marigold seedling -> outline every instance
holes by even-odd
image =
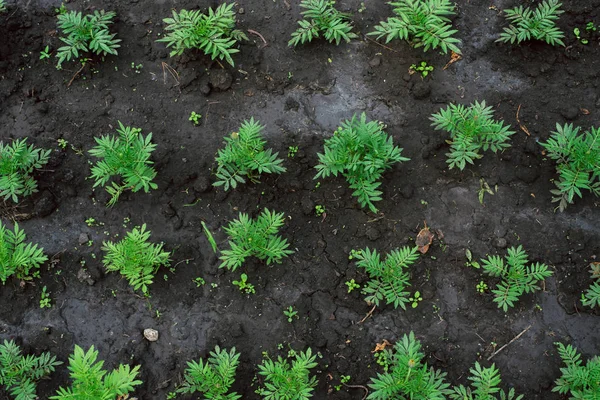
[[[312,355],[312,351],[309,347],[306,351],[298,352],[294,352],[292,361],[284,359],[280,356],[274,361],[269,358],[267,353],[265,358],[258,367],[260,376],[264,377],[264,381],[256,392],[264,399],[290,399],[307,400],[312,397],[312,393],[317,384],[317,378],[314,376],[310,376],[310,370],[317,366],[316,359],[316,355]]]
[[[32,175],[34,171],[43,167],[48,162],[51,150],[36,149],[33,145],[27,146],[27,138],[23,139],[18,139],[9,144],[0,141],[0,196],[6,200],[11,199],[14,203],[19,203],[19,196],[28,196],[37,191],[37,183]]]
[[[592,262],[590,264],[590,268],[591,278],[595,280],[590,286],[585,293],[582,293],[581,300],[583,305],[593,308],[596,307],[600,307],[600,262]]]
[[[523,41],[534,39],[544,41],[551,45],[559,45],[564,46],[563,38],[564,34],[556,25],[556,21],[564,11],[560,9],[562,4],[557,0],[546,0],[538,4],[535,11],[528,7],[524,8],[522,5],[511,9],[503,10],[510,23],[509,27],[505,27],[503,32],[497,42],[507,42],[520,44]]]
[[[7,229],[4,224],[0,221],[0,279],[4,285],[9,277],[15,274],[18,279],[25,281],[30,280],[39,275],[39,267],[49,259],[43,252],[43,248],[38,248],[37,244],[25,243],[26,236],[24,231],[19,228],[19,224],[15,222],[13,230]]]
[[[39,59],[41,60],[48,59],[50,58],[49,46],[47,45],[44,50],[43,49],[40,53]]]
[[[348,42],[359,37],[355,33],[351,32],[352,28],[350,21],[350,15],[340,12],[334,7],[335,1],[327,0],[302,0],[299,6],[305,9],[301,13],[305,19],[298,21],[300,27],[292,33],[292,37],[288,43],[289,46],[296,46],[307,42],[311,42],[313,38],[318,38],[320,33],[329,42],[339,45],[342,39]]]
[[[561,343],[557,341],[556,345],[560,356],[566,368],[561,368],[561,377],[555,381],[555,385],[552,389],[553,392],[557,392],[563,394],[570,394],[573,399],[579,398],[582,399],[592,399],[596,397],[600,394],[600,380],[596,377],[600,376],[600,356],[595,356],[584,364],[580,353],[578,353],[577,349],[570,345],[565,346]]]

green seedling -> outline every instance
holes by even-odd
[[[196,126],[198,126],[200,122],[200,120],[202,116],[194,111],[192,111],[190,115],[189,120],[190,121]]]
[[[284,359],[280,356],[275,360],[270,359],[268,354],[264,354],[265,357],[262,362],[258,367],[260,376],[264,377],[263,386],[259,387],[255,393],[259,394],[262,399],[283,400],[309,400],[313,395],[314,388],[317,384],[317,378],[314,376],[310,376],[310,370],[317,366],[316,359],[316,355],[312,355],[312,351],[309,347],[306,351],[294,352],[293,360]]]
[[[137,65],[133,62],[131,63],[131,67],[135,72],[136,74],[140,74],[143,67],[143,65],[141,64],[137,64]]]
[[[421,61],[418,65],[414,64],[412,64],[409,70],[410,74],[419,72],[423,78],[427,77],[434,69],[434,67],[430,65],[428,65],[426,61]]]
[[[411,304],[412,308],[416,308],[418,305],[423,299],[420,292],[418,291],[416,291],[413,296],[408,299]]]
[[[316,205],[315,208],[315,212],[318,217],[322,216],[326,211],[325,207],[322,205]]]
[[[357,249],[352,249],[351,248],[350,253],[348,258],[349,260],[358,259],[360,255],[361,256],[363,251],[361,249],[355,250]]]
[[[351,377],[350,375],[342,375],[340,378],[340,383],[339,385],[335,385],[334,387],[336,391],[340,391],[343,385],[348,383],[350,381]]]
[[[480,268],[480,264],[476,261],[473,260],[472,254],[470,250],[468,249],[465,250],[465,255],[467,259],[467,261],[464,266],[471,267],[478,269]]]
[[[40,56],[39,58],[40,60],[49,59],[50,57],[49,46],[45,46],[45,48],[44,50],[40,52]]]
[[[198,288],[206,284],[206,281],[201,277],[196,277],[193,281],[196,285]]]
[[[34,171],[39,169],[46,165],[49,160],[51,150],[38,149],[31,145],[27,146],[27,138],[14,140],[9,145],[0,140],[0,199],[8,200],[10,199],[15,203],[19,203],[20,196],[28,196],[37,191],[37,182],[32,176]]]
[[[600,356],[595,356],[584,363],[582,355],[570,344],[566,346],[557,341],[556,345],[560,356],[566,367],[560,369],[561,373],[561,377],[555,381],[555,385],[552,389],[553,392],[557,392],[564,395],[570,394],[572,399],[592,399],[597,398],[600,393],[600,381],[597,376],[600,376]]]
[[[299,313],[293,309],[293,306],[289,306],[288,308],[283,310],[283,314],[287,317],[287,321],[290,323],[292,323],[294,317],[299,318],[297,315]]]
[[[597,31],[597,27],[595,25],[593,21],[591,21],[586,24],[586,31],[590,32],[594,32]]]
[[[360,289],[360,284],[356,283],[354,278],[350,280],[345,282],[345,284],[347,287],[347,292],[350,293],[354,290],[356,289]]]
[[[68,141],[62,138],[58,138],[60,139],[57,139],[58,146],[62,149],[66,149],[68,145]]]
[[[481,294],[485,293],[488,289],[488,285],[483,281],[481,281],[477,284],[476,288],[477,292],[478,292]]]
[[[216,242],[212,234],[204,221],[200,221],[203,228],[204,233],[212,248],[214,253],[217,253],[218,250]]]
[[[20,281],[29,281],[36,277],[39,277],[39,270],[41,265],[49,259],[44,253],[42,248],[38,248],[37,244],[29,243],[25,243],[26,237],[25,232],[19,228],[19,224],[15,222],[13,230],[7,229],[4,224],[0,220],[0,279],[4,285],[9,277],[15,275]]]
[[[47,288],[48,287],[44,286],[41,293],[41,298],[39,304],[40,308],[50,308],[52,307],[51,303],[51,299],[48,292],[47,293]]]
[[[480,178],[480,188],[478,192],[478,199],[481,205],[485,204],[484,203],[484,197],[485,193],[487,193],[491,195],[495,194],[486,181],[482,178]]]
[[[556,22],[564,11],[559,8],[563,5],[557,0],[545,0],[538,4],[535,11],[528,7],[524,8],[522,5],[511,9],[503,10],[510,23],[509,27],[502,28],[504,31],[496,41],[501,42],[520,43],[524,41],[533,39],[537,40],[541,40],[551,45],[558,45],[565,46],[562,40],[564,33],[556,26]]]
[[[351,32],[352,28],[350,15],[340,12],[334,7],[335,1],[327,0],[302,0],[299,5],[305,10],[301,12],[304,19],[298,22],[299,28],[293,34],[287,45],[291,46],[296,46],[307,42],[311,42],[313,38],[318,38],[321,33],[328,42],[339,45],[342,40],[349,42],[353,39],[358,38],[357,34]]]
[[[600,307],[600,262],[591,262],[590,265],[590,270],[591,276],[594,281],[589,287],[585,293],[586,294],[582,293],[581,301],[584,306],[595,307]]]
[[[254,285],[251,284],[247,282],[248,278],[246,274],[242,273],[239,281],[235,280],[231,283],[235,286],[237,286],[240,291],[247,294],[255,294],[255,290]]]
[[[298,146],[289,146],[288,149],[288,158],[294,158],[298,151]]]

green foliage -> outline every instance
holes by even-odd
[[[13,341],[4,340],[3,344],[0,347],[0,383],[11,396],[17,400],[34,400],[38,399],[36,392],[36,383],[54,371],[56,366],[63,364],[49,353],[43,353],[38,356],[31,355],[22,356],[20,347]]]
[[[304,18],[297,23],[301,26],[296,31],[292,33],[292,38],[288,43],[289,46],[295,46],[307,42],[311,42],[313,38],[319,37],[319,33],[322,33],[325,39],[331,43],[335,42],[338,46],[343,38],[348,43],[351,39],[358,38],[356,34],[351,32],[352,26],[350,22],[350,15],[343,13],[334,8],[335,1],[327,0],[302,0],[299,6],[306,10],[301,12]]]
[[[141,228],[135,227],[132,231],[127,233],[126,237],[118,243],[107,242],[103,242],[102,250],[106,252],[103,263],[107,270],[119,272],[126,278],[135,291],[141,288],[143,294],[148,295],[148,285],[150,285],[155,274],[160,266],[168,266],[170,262],[170,252],[163,251],[163,244],[153,244],[148,241],[152,233],[146,230],[146,226],[144,223]]]
[[[255,290],[254,285],[250,283],[246,280],[248,280],[247,274],[242,273],[239,281],[237,280],[232,281],[233,286],[237,286],[240,291],[247,294],[255,294]]]
[[[151,142],[152,132],[144,138],[140,128],[125,127],[119,120],[118,137],[106,135],[99,138],[94,138],[98,145],[89,151],[90,155],[103,159],[95,164],[91,170],[91,177],[95,180],[94,187],[99,186],[104,187],[114,175],[119,175],[122,180],[122,185],[113,181],[106,191],[112,196],[107,205],[111,206],[115,204],[123,191],[129,189],[136,192],[143,188],[146,193],[151,189],[155,189],[159,186],[152,182],[157,173],[152,166],[153,162],[149,160],[151,154],[155,149],[156,145]]]
[[[5,12],[7,10],[5,0],[0,0],[0,13]]]
[[[177,389],[177,393],[187,394],[202,393],[205,399],[210,400],[236,400],[243,397],[234,392],[228,393],[235,380],[235,375],[239,362],[240,353],[237,353],[235,347],[229,350],[221,350],[219,346],[215,346],[215,350],[210,352],[210,356],[206,362],[201,359],[197,362],[191,361],[187,363],[188,367],[185,372],[184,377],[184,381],[181,386]]]
[[[4,200],[12,199],[16,203],[20,202],[18,196],[28,196],[37,191],[37,184],[31,175],[35,169],[38,169],[47,164],[51,150],[36,149],[33,145],[27,146],[27,138],[19,140],[15,140],[10,144],[5,144],[0,140],[0,196],[4,197]]]
[[[288,249],[289,245],[286,239],[281,238],[278,234],[279,228],[284,224],[284,214],[269,211],[268,209],[264,209],[262,213],[255,219],[249,219],[248,214],[240,213],[238,219],[229,223],[225,230],[230,237],[230,250],[224,250],[220,258],[222,262],[219,268],[224,268],[234,271],[243,264],[247,257],[254,256],[262,260],[266,260],[267,265],[274,263],[281,263],[282,259],[293,253],[293,251]]]
[[[600,307],[600,262],[594,262],[590,264],[591,270],[590,268],[591,277],[595,280],[583,296],[582,302],[584,306],[588,306],[592,308],[597,306]]]
[[[421,344],[411,331],[408,337],[406,334],[394,345],[393,350],[385,349],[380,353],[379,360],[380,365],[387,365],[386,372],[377,374],[377,378],[372,378],[368,386],[373,390],[367,398],[377,400],[402,399],[413,399],[444,400],[446,394],[450,394],[449,385],[444,379],[446,374],[433,368],[429,369],[427,365],[423,360],[425,355],[421,352]]]
[[[430,72],[433,72],[434,68],[434,66],[430,65],[428,65],[426,61],[423,61],[418,64],[412,64],[410,67],[409,71],[411,74],[417,72],[421,74],[422,78],[424,78],[428,76]]]
[[[394,39],[408,40],[414,48],[423,47],[425,51],[438,48],[445,54],[450,50],[461,55],[461,50],[457,46],[461,41],[453,36],[458,30],[452,29],[450,16],[454,15],[454,4],[449,0],[401,0],[390,3],[396,16],[388,19],[375,26],[375,31],[367,34],[374,35],[378,38],[386,37],[386,44]]]
[[[392,137],[388,136],[383,130],[385,126],[379,121],[366,122],[366,114],[362,113],[359,120],[355,114],[350,121],[343,121],[341,125],[334,133],[333,137],[326,139],[324,147],[324,154],[318,153],[319,164],[315,166],[318,172],[314,178],[343,175],[346,179],[362,207],[368,206],[371,211],[378,212],[373,202],[381,200],[381,191],[377,189],[381,184],[379,180],[385,170],[390,168],[395,163],[410,160],[401,156],[402,148],[393,145]]]
[[[597,196],[600,196],[600,128],[592,128],[579,135],[580,128],[567,123],[563,127],[557,124],[556,129],[546,143],[540,143],[547,151],[547,156],[556,161],[559,179],[556,183],[557,189],[550,191],[554,196],[552,202],[559,202],[559,211],[564,211],[568,204],[573,204],[574,196],[582,197],[582,189],[589,190]]]
[[[287,317],[287,321],[290,323],[292,323],[294,317],[299,318],[297,315],[299,313],[293,309],[293,306],[289,306],[288,308],[283,310],[283,314]]]
[[[217,244],[211,232],[204,221],[201,221],[202,228],[205,235],[211,246],[214,253],[216,253],[218,250]]]
[[[232,55],[240,51],[234,48],[238,41],[248,40],[247,35],[240,30],[234,29],[236,22],[233,8],[236,3],[223,3],[215,10],[208,8],[208,14],[204,14],[197,10],[192,11],[182,10],[178,13],[173,10],[173,17],[164,19],[163,23],[167,24],[165,30],[169,32],[157,42],[165,42],[168,47],[172,47],[171,56],[183,54],[184,50],[194,48],[202,50],[206,55],[210,55],[212,59],[226,60],[230,65],[234,66]]]
[[[564,36],[563,32],[557,27],[555,22],[564,11],[560,10],[562,4],[557,0],[546,0],[537,5],[535,11],[528,7],[524,8],[522,5],[511,9],[504,10],[506,17],[510,22],[510,26],[504,30],[497,42],[507,42],[520,44],[523,41],[534,39],[538,40],[542,40],[553,46],[558,44],[564,46],[562,39]]]
[[[499,256],[490,256],[486,259],[481,259],[481,266],[486,274],[490,276],[500,278],[501,281],[492,292],[495,296],[494,301],[501,308],[506,312],[509,307],[513,307],[523,293],[531,293],[540,289],[537,283],[552,275],[552,271],[548,270],[548,265],[537,263],[533,263],[527,266],[528,260],[528,256],[520,244],[517,248],[511,247],[507,250],[509,255],[505,256],[506,262]]]
[[[385,300],[386,304],[393,304],[396,309],[399,305],[402,309],[406,310],[406,304],[412,301],[409,299],[410,293],[405,290],[409,285],[410,274],[407,270],[418,258],[417,247],[411,248],[407,246],[401,249],[394,249],[387,255],[385,261],[382,262],[379,253],[375,250],[371,251],[368,247],[356,255],[357,262],[357,266],[365,269],[370,278],[362,292],[367,295],[364,300],[379,306],[381,300]]]
[[[42,248],[38,248],[37,244],[25,243],[26,236],[24,231],[20,229],[18,223],[15,223],[13,232],[6,228],[0,220],[0,278],[4,284],[9,277],[16,274],[16,277],[21,280],[30,280],[39,273],[31,270],[38,269],[48,258],[44,254]]]
[[[118,368],[110,372],[103,370],[103,360],[96,362],[98,353],[92,345],[86,353],[80,346],[75,345],[74,353],[69,358],[69,369],[71,378],[73,382],[72,386],[67,388],[61,387],[55,396],[51,396],[49,400],[114,400],[127,398],[128,393],[135,391],[134,387],[139,385],[143,382],[136,379],[140,367],[136,366],[132,369],[127,365],[120,364]]]
[[[263,360],[262,364],[258,366],[260,375],[264,376],[263,387],[260,387],[257,392],[264,400],[306,400],[312,397],[314,388],[317,384],[317,380],[315,376],[310,377],[310,369],[317,366],[316,360],[316,355],[312,355],[312,351],[309,347],[305,352],[295,353],[295,359],[290,363],[287,359],[283,359],[279,356],[276,361],[267,358]]]
[[[571,399],[590,400],[600,398],[600,357],[596,356],[589,360],[586,365],[582,365],[581,355],[570,345],[565,346],[557,341],[556,345],[560,356],[567,367],[560,369],[562,374],[560,378],[555,381],[555,386],[551,391],[563,394],[571,393]]]
[[[78,58],[83,53],[91,52],[95,54],[104,56],[108,54],[118,55],[117,49],[121,40],[115,38],[116,34],[109,32],[109,25],[113,23],[112,19],[116,16],[116,12],[106,12],[102,10],[84,16],[81,12],[74,11],[63,13],[57,15],[59,29],[68,37],[59,37],[66,45],[58,48],[57,52],[58,62],[57,66],[60,68],[63,62]]]
[[[278,153],[272,153],[271,149],[263,150],[266,142],[263,138],[262,131],[265,127],[251,117],[250,121],[245,120],[240,127],[239,132],[234,132],[228,137],[224,138],[226,146],[218,151],[216,159],[218,166],[215,174],[218,180],[214,184],[214,186],[222,186],[226,192],[230,187],[235,189],[238,183],[246,183],[244,176],[253,182],[258,184],[261,173],[272,173],[279,174],[286,171],[286,168],[281,166],[283,160],[277,158]]]
[[[431,116],[432,126],[437,130],[443,129],[450,133],[451,140],[447,141],[450,145],[450,153],[446,154],[450,170],[455,167],[463,170],[467,163],[474,164],[474,160],[484,157],[478,152],[490,150],[495,152],[511,146],[507,142],[515,132],[510,130],[510,125],[504,126],[502,121],[492,120],[493,110],[491,106],[487,107],[485,101],[476,102],[469,106],[450,104],[446,109],[442,109]]]
[[[475,367],[470,369],[471,376],[468,378],[471,382],[471,387],[466,387],[462,385],[453,387],[453,392],[449,394],[449,398],[453,400],[493,400],[498,399],[498,394],[501,400],[519,400],[523,399],[523,395],[516,395],[514,388],[511,388],[508,393],[498,387],[501,382],[501,378],[499,370],[493,365],[487,368],[482,367],[477,361]]]

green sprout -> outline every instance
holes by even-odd
[[[248,278],[246,274],[242,273],[239,281],[235,280],[232,283],[233,285],[238,287],[238,288],[242,293],[251,294],[255,294],[255,290],[254,285],[247,282]]]
[[[194,111],[192,111],[189,118],[189,121],[193,121],[191,122],[196,126],[200,125],[199,124],[199,122],[202,116]]]
[[[418,65],[414,64],[410,65],[409,71],[411,74],[417,72],[421,74],[422,78],[424,78],[428,76],[430,72],[431,72],[435,69],[432,65],[428,65],[426,61],[421,61]]]
[[[326,211],[325,206],[321,205],[316,205],[315,208],[315,212],[318,217],[322,216]]]
[[[51,300],[46,286],[44,286],[41,293],[41,298],[39,304],[41,309],[46,308],[50,308],[52,307],[51,302]]]
[[[197,277],[192,281],[197,285],[195,286],[200,287],[206,284],[206,281],[201,277]]]
[[[298,151],[298,146],[289,146],[288,149],[288,158],[294,158],[296,154]]]
[[[288,308],[283,310],[283,314],[286,316],[289,323],[292,323],[294,317],[299,318],[297,315],[299,313],[293,309],[293,306],[289,306]]]
[[[68,141],[62,138],[58,138],[60,139],[57,139],[58,145],[61,149],[65,150],[68,144]]]
[[[49,59],[50,57],[49,46],[45,46],[45,48],[44,50],[40,52],[40,56],[39,58],[40,60]]]
[[[360,258],[359,256],[361,256],[363,252],[359,249],[360,250],[351,249],[350,252],[348,259],[351,260],[353,259]]]
[[[345,285],[348,287],[347,292],[350,293],[354,290],[360,288],[360,284],[355,283],[355,279],[351,279],[351,280],[345,282]]]
[[[480,281],[476,286],[477,292],[479,292],[481,294],[485,293],[488,290],[488,286],[484,281]]]
[[[411,304],[412,308],[416,308],[418,305],[423,299],[420,292],[418,291],[416,291],[413,296],[408,299]]]

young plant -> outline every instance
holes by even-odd
[[[504,29],[497,42],[507,42],[520,44],[523,41],[534,39],[537,40],[542,40],[551,45],[564,45],[562,38],[564,38],[564,34],[556,25],[556,21],[563,12],[560,8],[562,4],[557,0],[545,0],[538,4],[535,11],[528,7],[524,8],[522,5],[511,9],[504,10],[506,17],[510,22],[509,27]]]
[[[201,116],[201,114],[199,114],[194,111],[192,111],[190,115],[189,120],[190,121],[196,126],[198,126],[200,122]]]
[[[0,347],[0,387],[2,387],[14,398],[18,400],[34,400],[38,398],[36,394],[36,385],[38,381],[53,372],[62,362],[56,361],[56,357],[47,352],[37,356],[32,355],[22,356],[20,347],[13,341],[4,340],[3,344]]]
[[[378,211],[373,203],[381,200],[381,191],[377,189],[381,184],[379,180],[385,170],[391,168],[394,163],[410,160],[401,156],[402,148],[393,145],[392,137],[388,136],[383,130],[386,126],[378,121],[366,122],[366,114],[362,113],[359,119],[355,114],[351,120],[343,121],[341,126],[335,131],[333,137],[326,139],[324,147],[324,154],[318,153],[319,164],[315,166],[318,172],[314,179],[340,174],[345,177],[362,207],[368,206],[373,213]]]
[[[504,125],[502,121],[492,120],[493,110],[491,106],[487,107],[485,101],[476,102],[468,106],[451,104],[445,109],[433,114],[430,119],[435,130],[442,129],[450,133],[451,140],[447,141],[450,145],[450,153],[446,154],[450,170],[456,166],[462,171],[467,163],[474,164],[474,160],[484,157],[478,152],[490,150],[494,152],[510,147],[508,140],[516,132],[509,130],[510,126]]]
[[[425,355],[421,352],[421,345],[412,332],[407,337],[406,333],[394,346],[393,350],[385,349],[379,353],[378,363],[385,366],[385,373],[377,373],[377,378],[372,378],[369,387],[373,390],[367,398],[377,400],[400,399],[417,399],[440,400],[445,399],[445,395],[450,394],[449,385],[444,379],[446,374],[433,368],[429,369],[427,365],[423,360]]]
[[[217,244],[211,232],[204,221],[201,221],[201,226],[202,224],[203,231],[206,237],[209,242],[214,253],[216,253],[218,250]]]
[[[36,169],[39,169],[48,162],[51,150],[36,149],[33,145],[27,146],[27,138],[19,140],[15,140],[10,144],[5,144],[0,140],[0,196],[4,197],[4,200],[12,199],[15,203],[19,203],[19,196],[28,196],[37,191],[37,183],[31,175]]]
[[[49,293],[47,292],[47,288],[48,287],[44,286],[43,287],[39,304],[40,308],[50,308],[52,307],[51,300]]]
[[[508,250],[508,254],[505,258],[506,262],[499,256],[490,256],[486,259],[481,259],[481,266],[485,274],[494,277],[500,278],[501,282],[491,291],[495,297],[493,301],[506,312],[509,307],[513,307],[523,293],[532,293],[537,290],[541,290],[537,284],[553,274],[546,264],[534,263],[527,266],[528,260],[528,256],[520,244],[517,248],[511,247]]]
[[[375,31],[367,34],[377,36],[378,39],[386,36],[386,44],[394,39],[407,40],[415,48],[422,47],[426,51],[439,48],[445,54],[450,50],[456,53],[462,53],[458,47],[460,40],[452,36],[458,31],[452,28],[450,16],[454,15],[454,4],[449,0],[400,0],[388,3],[394,7],[393,12],[397,15],[375,25]]]
[[[356,289],[360,289],[360,284],[356,283],[354,278],[350,280],[345,282],[345,284],[347,287],[347,293],[351,293],[352,291]]]
[[[146,230],[146,226],[144,223],[141,228],[136,227],[131,231],[127,233],[125,238],[118,243],[108,242],[103,242],[102,250],[107,253],[102,261],[108,272],[114,271],[118,272],[126,278],[134,290],[141,289],[144,295],[149,295],[148,287],[153,281],[154,275],[160,266],[167,266],[171,263],[169,258],[171,253],[163,250],[163,244],[153,244],[148,241],[152,233]]]
[[[416,291],[413,296],[412,296],[407,300],[411,303],[411,307],[415,309],[418,305],[423,299],[422,295],[421,295],[420,291]]]
[[[597,306],[600,307],[600,262],[592,262],[590,265],[590,270],[591,276],[595,281],[590,286],[582,298],[582,302],[584,306],[588,306],[592,308]]]
[[[316,355],[312,355],[312,351],[309,347],[307,350],[299,353],[294,352],[295,359],[290,363],[287,359],[283,359],[280,355],[275,362],[268,357],[263,360],[262,364],[258,366],[260,375],[264,376],[265,381],[263,387],[258,388],[257,393],[267,400],[307,400],[312,397],[314,388],[317,384],[317,380],[315,376],[310,377],[310,369],[317,366],[316,360]]]
[[[289,306],[288,308],[283,310],[283,314],[287,317],[287,321],[290,323],[292,323],[294,317],[299,318],[297,315],[299,313],[293,309],[293,306]]]
[[[91,155],[101,159],[91,169],[91,177],[95,180],[94,187],[99,186],[103,187],[116,175],[120,176],[122,183],[111,182],[106,190],[111,196],[108,206],[114,205],[123,191],[128,189],[135,193],[143,188],[146,193],[151,189],[157,189],[157,184],[152,182],[156,175],[150,156],[157,146],[151,142],[152,132],[144,138],[140,128],[125,127],[119,120],[118,137],[106,135],[95,139],[97,145],[89,151]]]
[[[0,13],[2,13],[6,11],[7,10],[5,0],[0,0]]]
[[[239,281],[235,280],[231,283],[235,286],[237,286],[240,291],[240,292],[248,294],[255,294],[255,290],[254,285],[247,282],[248,277],[247,276],[244,272],[241,276]]]
[[[596,356],[591,359],[584,365],[582,365],[581,355],[576,351],[578,350],[570,345],[565,346],[557,341],[556,345],[560,356],[566,367],[560,369],[562,374],[560,378],[555,381],[555,386],[551,391],[563,394],[571,393],[571,399],[596,399],[600,398],[600,362],[600,357]]]
[[[350,22],[350,15],[340,12],[334,7],[335,1],[327,0],[302,0],[299,6],[306,10],[301,12],[304,19],[298,22],[300,27],[292,34],[292,38],[288,43],[289,46],[295,46],[307,42],[311,42],[313,38],[318,38],[321,33],[328,42],[339,44],[343,38],[346,42],[359,37],[355,33],[351,32],[352,26]]]
[[[238,219],[229,223],[225,230],[230,237],[230,250],[223,250],[220,258],[222,262],[218,268],[225,268],[234,271],[243,264],[247,257],[254,256],[262,260],[266,260],[267,265],[274,263],[280,264],[283,258],[293,253],[293,251],[288,249],[289,245],[286,239],[281,238],[278,234],[279,228],[284,224],[284,214],[269,211],[268,209],[264,209],[262,213],[255,219],[249,219],[248,214],[240,213]]]
[[[427,77],[430,72],[433,72],[434,68],[432,65],[428,65],[426,61],[423,61],[418,64],[412,64],[410,67],[409,72],[412,74],[417,72],[421,74],[422,78],[423,78]]]
[[[20,229],[18,223],[14,223],[14,230],[12,231],[6,228],[0,220],[0,279],[4,285],[7,279],[13,275],[19,279],[24,281],[33,279],[33,277],[39,274],[40,265],[44,263],[48,258],[43,252],[43,248],[38,248],[37,244],[25,243],[26,236],[24,231]]]
[[[80,346],[75,345],[74,353],[69,358],[69,367],[70,375],[73,382],[72,386],[66,388],[62,387],[58,390],[57,395],[48,398],[51,400],[92,399],[111,400],[124,399],[128,398],[128,394],[134,391],[134,387],[142,384],[142,381],[136,379],[140,367],[136,365],[133,369],[128,365],[119,364],[118,368],[108,373],[102,369],[104,362],[100,361],[96,362],[98,352],[92,345],[86,353]]]
[[[173,10],[173,17],[164,19],[163,22],[167,25],[165,29],[168,33],[157,42],[165,42],[167,46],[173,48],[169,56],[181,55],[187,49],[200,49],[213,60],[226,60],[230,65],[234,66],[232,55],[240,51],[234,48],[238,41],[249,40],[245,33],[240,30],[234,29],[236,24],[234,7],[235,3],[223,3],[214,10],[209,7],[208,14],[204,14],[197,10],[190,11],[182,10],[178,13]]]
[[[582,190],[589,190],[597,196],[600,196],[600,128],[592,128],[579,135],[580,127],[575,127],[571,124],[566,124],[562,127],[557,123],[556,129],[546,143],[539,143],[546,149],[548,157],[556,161],[559,178],[555,183],[557,189],[551,190],[554,196],[552,202],[559,202],[559,210],[564,211],[568,204],[573,204],[575,195],[582,197]]]
[[[501,400],[519,400],[523,399],[523,395],[516,395],[513,387],[507,393],[499,388],[501,381],[500,373],[493,363],[488,369],[483,367],[476,361],[475,368],[470,369],[471,376],[468,378],[471,382],[470,388],[462,385],[453,387],[453,392],[449,394],[449,398],[453,400],[493,400],[498,399],[497,394],[499,393]]]
[[[208,360],[191,361],[187,363],[188,367],[185,372],[182,385],[177,389],[177,393],[186,394],[202,393],[205,399],[212,400],[236,400],[243,397],[235,392],[228,392],[235,381],[236,370],[239,364],[239,359],[240,353],[237,353],[235,347],[229,350],[221,350],[219,346],[215,346],[214,351],[211,351]]]
[[[90,14],[84,15],[80,12],[71,11],[57,15],[59,29],[67,36],[59,38],[66,46],[59,47],[56,55],[58,59],[57,67],[60,69],[63,62],[78,58],[82,55],[89,52],[99,55],[104,56],[108,54],[117,55],[117,49],[121,40],[115,38],[116,34],[109,32],[109,25],[113,23],[112,19],[116,16],[116,12],[106,12],[103,10]]]
[[[262,131],[265,127],[251,117],[250,121],[245,120],[240,127],[239,132],[234,132],[229,136],[225,138],[226,147],[218,151],[216,159],[218,165],[216,173],[217,180],[213,186],[222,186],[226,192],[230,187],[235,189],[238,183],[246,183],[245,177],[255,183],[259,183],[259,178],[262,173],[272,173],[279,174],[286,171],[286,168],[281,166],[283,160],[278,158],[278,153],[273,153],[271,149],[264,150],[266,142],[263,138]]]
[[[325,206],[317,204],[315,207],[315,212],[316,216],[321,217],[325,212],[326,214],[326,210]]]
[[[394,249],[387,255],[385,261],[382,262],[379,253],[375,250],[371,251],[368,247],[359,254],[355,256],[357,260],[357,266],[365,269],[370,278],[366,285],[362,291],[366,295],[365,300],[378,306],[383,299],[388,304],[393,304],[395,309],[399,306],[406,311],[406,304],[411,302],[410,293],[404,290],[410,285],[409,281],[410,275],[407,270],[418,258],[417,247],[411,248],[407,246],[401,249]]]

